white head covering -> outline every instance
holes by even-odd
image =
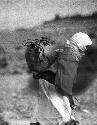
[[[91,45],[92,43],[91,39],[90,38],[87,34],[80,32],[75,34],[71,37],[71,39],[70,40],[77,45],[80,49],[84,51],[85,50],[87,45]]]

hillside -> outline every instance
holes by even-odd
[[[82,84],[87,86],[86,87],[91,85],[91,87],[85,92],[79,96],[78,97],[80,101],[79,104],[80,108],[76,110],[76,116],[78,120],[79,118],[80,124],[81,125],[95,125],[97,122],[96,115],[97,117],[97,79],[97,74],[96,76],[97,68],[97,18],[84,17],[84,19],[81,18],[83,17],[77,17],[78,19],[74,17],[69,18],[53,20],[53,21],[46,22],[39,26],[40,27],[35,27],[28,29],[21,28],[14,31],[10,31],[8,30],[4,31],[0,31],[0,92],[2,96],[0,96],[0,112],[1,116],[3,115],[8,121],[8,118],[14,121],[14,124],[12,121],[12,125],[16,125],[18,121],[18,120],[22,120],[22,124],[23,124],[23,120],[25,121],[26,120],[30,121],[32,117],[32,123],[33,121],[33,117],[37,116],[39,121],[40,120],[43,125],[46,121],[42,119],[45,116],[49,119],[51,111],[54,113],[55,117],[58,117],[54,111],[54,110],[51,105],[49,105],[46,98],[45,98],[43,93],[35,91],[36,89],[37,91],[37,85],[33,90],[33,78],[28,73],[28,69],[25,58],[25,53],[26,47],[23,46],[23,41],[29,38],[30,39],[34,39],[45,35],[50,37],[56,41],[58,41],[70,38],[73,34],[80,31],[88,33],[90,35],[93,42],[93,47],[89,49],[86,53],[87,55],[83,58],[79,68],[80,74],[80,80],[78,80],[84,83]],[[40,114],[37,113],[37,107],[38,105],[39,112]],[[41,119],[39,119],[40,115]]]

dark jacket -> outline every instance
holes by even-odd
[[[62,92],[63,89],[63,94],[66,93],[69,95],[72,95],[72,90],[74,81],[76,78],[77,73],[78,63],[81,57],[81,54],[78,50],[77,48],[77,51],[75,50],[74,49],[72,46],[71,46],[64,48],[64,51],[59,54],[58,58],[55,63],[51,66],[49,70],[53,71],[56,75],[55,78],[55,85],[59,87],[57,88],[60,88]]]

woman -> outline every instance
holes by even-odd
[[[71,109],[73,109],[75,105],[74,104],[72,96],[72,92],[73,84],[77,74],[77,70],[80,59],[83,57],[84,53],[84,52],[87,48],[86,47],[92,44],[92,42],[88,35],[84,33],[80,32],[75,34],[69,39],[61,43],[60,41],[60,46],[62,46],[53,50],[55,50],[54,53],[57,53],[57,58],[51,66],[47,69],[41,73],[35,74],[34,73],[34,78],[39,79],[44,79],[48,81],[56,86],[56,88],[53,92],[46,87],[45,88],[45,84],[41,84],[42,87],[44,92],[45,92],[48,98],[52,103],[54,106],[58,111],[62,117],[63,121],[66,122],[71,122],[73,118],[71,118]],[[46,56],[51,54],[53,53],[48,51],[47,51],[49,47],[47,45],[44,50]],[[67,113],[65,109],[64,109],[66,105],[66,107],[68,111]],[[47,56],[49,57],[51,56]]]

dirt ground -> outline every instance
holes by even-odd
[[[4,117],[10,124],[11,125],[27,125],[31,122],[36,122],[37,120],[42,124],[51,124],[53,120],[53,124],[57,124],[59,118],[60,121],[60,116],[56,110],[56,108],[55,110],[50,102],[49,102],[39,86],[37,82],[35,83],[38,85],[34,85],[32,79],[28,74],[25,73],[21,75],[17,75],[1,76],[0,79],[0,115]],[[73,113],[77,120],[79,120],[80,124],[81,125],[96,125],[97,121],[97,100],[96,102],[97,95],[95,94],[97,90],[97,86],[96,81],[97,83],[96,79],[94,84],[93,82],[93,86],[86,92],[77,98],[80,100],[79,106],[81,107],[74,112]],[[32,84],[30,83],[32,80]]]

